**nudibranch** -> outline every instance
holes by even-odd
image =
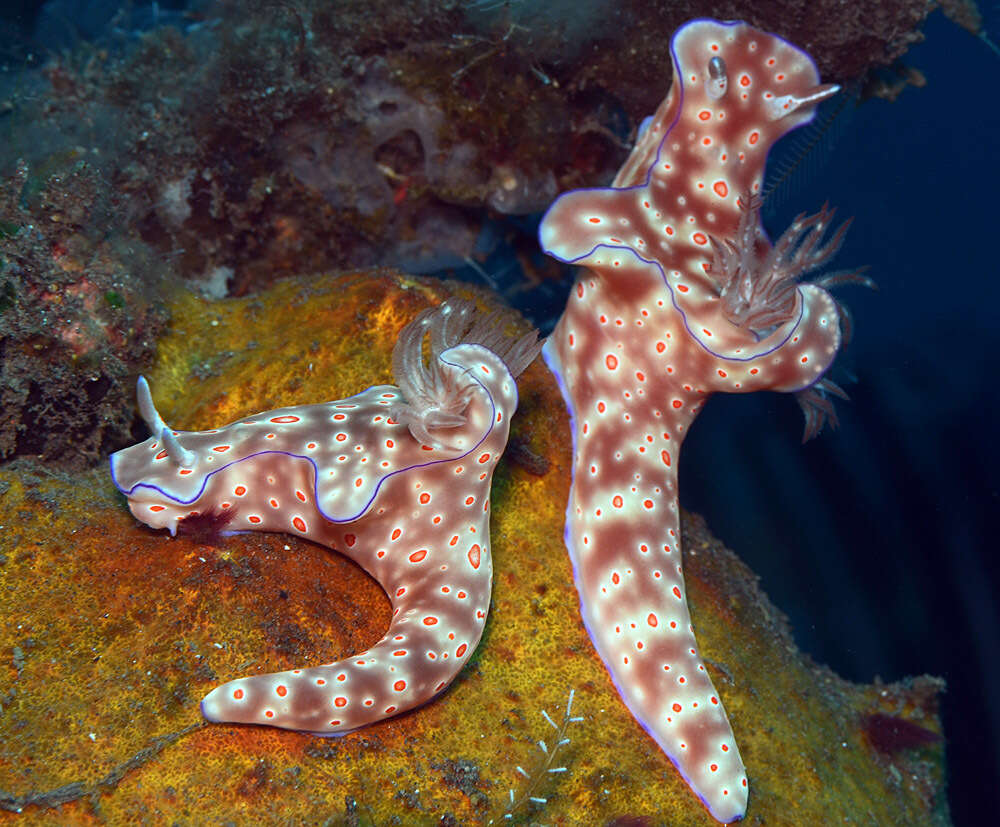
[[[479,644],[490,603],[492,568],[489,533],[491,476],[506,445],[511,417],[517,406],[516,378],[541,350],[535,334],[508,339],[499,314],[477,315],[471,303],[453,300],[418,315],[401,333],[392,357],[396,386],[375,386],[344,400],[278,409],[249,416],[216,430],[193,432],[171,430],[155,410],[147,382],[138,382],[139,408],[153,435],[148,440],[111,455],[111,475],[136,518],[152,527],[176,531],[185,519],[225,513],[229,530],[287,532],[338,550],[366,569],[386,590],[393,609],[386,637],[368,650],[327,665],[238,678],[211,690],[200,706],[209,721],[261,724],[321,734],[343,733],[422,705],[448,686]],[[427,335],[431,338],[429,364],[421,352]]]
[[[743,23],[694,20],[677,31],[671,42],[674,81],[667,97],[641,133],[633,151],[609,188],[574,191],[561,196],[544,216],[539,233],[543,250],[560,260],[582,266],[564,312],[542,353],[558,378],[571,415],[574,443],[573,477],[565,535],[587,629],[627,706],[669,757],[718,822],[728,823],[744,817],[748,798],[748,780],[729,720],[697,647],[682,576],[677,488],[678,453],[689,426],[711,392],[799,391],[811,435],[833,411],[826,394],[840,391],[823,377],[841,343],[839,306],[824,288],[860,278],[840,272],[803,284],[799,278],[823,265],[838,249],[847,225],[823,242],[833,211],[799,217],[773,247],[759,223],[760,193],[768,149],[785,132],[810,120],[816,105],[838,91],[836,86],[822,84],[809,55],[784,40]]]

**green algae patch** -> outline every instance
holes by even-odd
[[[518,807],[514,823],[714,825],[667,758],[623,706],[581,623],[573,575],[562,540],[572,452],[566,413],[553,377],[539,359],[519,380],[520,404],[507,454],[496,471],[492,495],[493,603],[482,642],[467,666],[441,696],[423,707],[337,739],[267,728],[202,723],[198,702],[215,685],[240,676],[326,663],[363,650],[384,635],[391,610],[379,585],[353,563],[328,549],[284,534],[247,534],[206,542],[152,531],[134,520],[103,467],[65,478],[23,461],[0,472],[0,805],[0,820],[27,812],[34,823],[501,824],[511,789],[519,796],[527,782],[514,768],[544,768],[537,741],[555,736],[541,710],[560,723],[570,689],[575,691],[569,743],[558,754],[565,773],[546,774],[533,792],[547,802]],[[752,573],[711,535],[700,517],[683,520],[687,589],[703,655],[730,716],[751,783],[748,824],[788,825],[829,823],[948,824],[937,699],[942,684],[929,677],[873,687],[850,684],[799,654],[780,613],[762,594]],[[207,429],[268,408],[345,398],[371,385],[391,382],[391,350],[400,329],[421,310],[467,288],[381,271],[283,282],[261,296],[216,302],[180,295],[149,379],[159,411],[174,428]]]

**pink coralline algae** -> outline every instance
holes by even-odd
[[[822,84],[810,56],[782,39],[742,23],[695,20],[678,30],[671,43],[675,82],[610,188],[572,191],[553,204],[539,228],[542,246],[552,257],[582,266],[567,307],[543,352],[570,406],[574,439],[574,469],[565,534],[587,629],[627,706],[655,739],[717,820],[727,823],[744,817],[750,786],[730,722],[697,647],[682,576],[677,489],[678,452],[689,427],[710,393],[764,390],[798,392],[807,416],[807,435],[816,432],[833,410],[825,394],[840,390],[823,378],[842,342],[840,307],[824,288],[859,277],[839,272],[805,284],[798,280],[827,262],[841,243],[843,227],[824,243],[832,212],[800,217],[773,247],[767,239],[758,216],[767,150],[785,133],[811,119],[816,105],[838,91],[836,86]]]
[[[211,691],[201,703],[207,720],[268,725],[323,734],[346,732],[421,705],[448,686],[478,646],[490,604],[492,569],[489,533],[491,475],[506,445],[510,420],[517,406],[516,378],[540,350],[534,333],[513,341],[501,334],[496,316],[476,316],[471,303],[454,301],[420,314],[401,334],[393,355],[397,386],[376,386],[346,400],[278,409],[247,417],[220,429],[198,432],[175,432],[158,416],[145,380],[139,382],[139,407],[153,434],[148,440],[112,455],[111,474],[139,521],[174,533],[190,519],[219,523],[218,513],[233,512],[227,530],[284,531],[342,551],[378,579],[393,603],[392,621],[384,639],[366,651],[331,664],[233,680]],[[431,364],[425,364],[421,346],[431,336]]]

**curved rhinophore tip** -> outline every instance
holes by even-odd
[[[137,381],[137,399],[140,413],[152,435],[159,435],[167,426],[156,410],[153,402],[149,385],[145,377],[140,375]]]

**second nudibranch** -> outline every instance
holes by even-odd
[[[401,334],[392,359],[397,386],[377,386],[344,400],[278,409],[245,417],[223,428],[201,432],[174,431],[156,413],[146,381],[139,379],[139,407],[153,434],[147,441],[112,455],[111,474],[139,521],[175,533],[184,520],[221,514],[229,530],[285,531],[336,549],[357,562],[381,584],[391,600],[392,617],[388,633],[369,650],[326,665],[233,679],[210,692],[201,703],[204,716],[210,721],[261,724],[321,734],[342,733],[422,705],[444,689],[467,662],[481,638],[490,603],[492,569],[489,528],[491,476],[506,445],[511,417],[517,406],[516,376],[537,356],[540,346],[534,333],[514,340],[503,335],[501,317],[477,315],[471,303],[453,300],[420,314]],[[430,363],[425,363],[422,348],[426,335],[431,336]]]
[[[843,236],[843,228],[823,243],[832,212],[800,217],[773,246],[759,224],[760,193],[767,151],[783,133],[811,119],[815,105],[837,91],[821,83],[809,55],[778,37],[742,24],[697,19],[681,28],[672,39],[673,86],[610,188],[574,191],[560,197],[542,220],[539,240],[549,255],[582,266],[565,311],[542,353],[557,376],[571,413],[574,442],[573,480],[567,512],[566,537],[587,629],[627,707],[667,754],[716,819],[726,824],[744,817],[748,799],[748,779],[727,714],[698,649],[683,580],[677,490],[678,454],[691,423],[711,392],[799,391],[810,434],[833,412],[824,394],[840,390],[822,378],[841,344],[839,306],[824,288],[857,277],[840,273],[805,284],[798,279],[831,259]]]

